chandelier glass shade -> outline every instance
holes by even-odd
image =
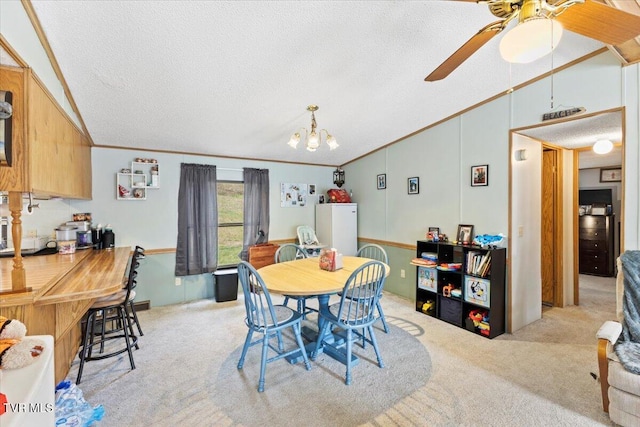
[[[543,17],[535,17],[520,23],[506,33],[500,42],[499,48],[502,58],[511,63],[530,63],[552,52],[557,46],[561,38],[563,30],[562,25],[554,19]]]
[[[322,135],[324,131],[325,141],[331,150],[335,149],[339,146],[335,138],[331,135],[330,135],[326,129],[316,130],[317,125],[314,113],[320,108],[315,105],[308,105],[307,110],[311,112],[311,131],[309,132],[306,128],[302,128],[291,136],[288,145],[295,149],[302,139],[302,133],[304,133],[304,137],[306,149],[311,152],[315,152],[320,146],[322,142]]]

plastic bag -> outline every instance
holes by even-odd
[[[83,398],[82,391],[74,384],[67,380],[59,383],[56,387],[55,412],[56,420],[56,426],[80,426],[87,427],[102,419],[104,415],[104,409],[102,405],[98,405],[93,407]]]
[[[484,248],[491,246],[500,248],[501,247],[506,247],[506,241],[507,243],[506,236],[500,233],[496,235],[492,235],[486,234],[475,236],[474,243],[483,247]]]

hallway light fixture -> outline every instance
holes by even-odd
[[[594,143],[593,147],[593,151],[597,154],[606,154],[610,152],[613,148],[613,144],[610,140],[606,139],[599,139]]]
[[[563,30],[562,25],[554,19],[536,16],[525,20],[520,19],[520,23],[506,33],[500,42],[499,48],[502,58],[511,63],[530,63],[552,52],[557,46],[561,38]]]
[[[315,152],[319,147],[322,141],[322,132],[325,132],[325,141],[329,146],[330,150],[334,150],[339,146],[333,136],[329,134],[326,129],[321,129],[320,131],[316,131],[317,123],[316,125],[315,112],[320,108],[314,104],[307,106],[307,110],[311,112],[311,132],[309,133],[306,128],[302,128],[291,136],[288,145],[295,149],[297,148],[297,144],[301,141],[301,131],[304,131],[305,136],[304,140],[305,140],[306,149],[311,152]]]
[[[337,167],[335,171],[333,173],[333,182],[337,187],[341,188],[345,181],[345,174],[344,170],[339,167]]]
[[[514,156],[515,160],[518,161],[525,161],[527,158],[527,154],[526,149],[519,149],[515,151]]]

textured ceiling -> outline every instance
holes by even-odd
[[[499,34],[443,81],[427,83],[422,79],[482,27],[496,19],[483,4],[449,1],[31,1],[92,139],[96,144],[331,165],[343,164],[398,139],[550,70],[550,56],[526,65],[508,65],[498,55]],[[309,104],[318,104],[317,124],[334,135],[341,147],[331,153],[325,144],[315,153],[286,146],[292,132],[310,125]],[[552,58],[556,67],[603,47],[599,42],[566,31]],[[555,99],[559,104],[572,105],[572,99]]]
[[[623,141],[622,123],[623,119],[621,111],[615,111],[584,117],[573,117],[567,121],[549,124],[545,126],[536,127],[518,132],[523,135],[569,149],[583,149],[587,147],[592,147],[597,139],[610,139],[616,146],[611,152],[605,155],[599,155],[590,150],[583,150],[579,152],[579,168],[587,168],[609,166],[618,166],[622,164],[622,150],[619,145]]]

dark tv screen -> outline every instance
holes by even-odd
[[[591,190],[579,190],[579,205],[588,205],[601,204],[608,205],[612,204],[612,189],[595,189]]]

